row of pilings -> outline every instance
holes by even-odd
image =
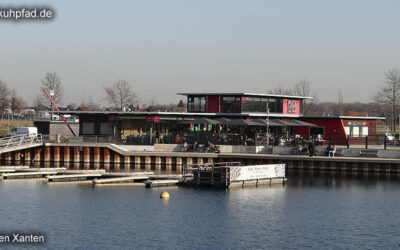
[[[261,154],[205,154],[201,153],[191,154],[187,153],[165,152],[160,153],[154,152],[138,152],[135,154],[121,154],[112,150],[107,147],[87,146],[44,146],[0,154],[0,159],[3,165],[27,165],[45,167],[63,167],[75,169],[99,169],[103,168],[107,171],[153,170],[181,172],[183,165],[223,162],[240,162],[244,165],[275,164],[278,163],[286,164],[287,169],[322,170],[333,171],[370,172],[400,173],[400,161],[396,160],[392,160],[360,158],[359,159],[340,157],[342,158],[316,157],[311,158],[305,157],[286,157]]]

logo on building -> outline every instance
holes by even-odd
[[[290,113],[296,113],[296,100],[288,100],[287,108],[287,112]]]

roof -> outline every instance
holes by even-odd
[[[153,112],[130,112],[108,111],[53,111],[49,111],[49,113],[79,115],[83,114],[92,115],[109,115],[132,116],[136,116],[134,115],[141,116],[139,115],[146,116],[152,116],[157,115],[172,116],[176,115],[177,116],[210,117],[230,116],[249,117],[267,117],[267,113],[203,113],[181,112],[161,112],[157,111]],[[270,113],[269,117],[277,117],[298,118],[302,115],[283,114],[279,113]]]
[[[268,97],[280,97],[284,98],[303,99],[313,99],[313,97],[297,96],[288,95],[272,94],[253,93],[243,92],[230,92],[226,93],[222,92],[218,93],[214,92],[207,92],[203,93],[176,93],[179,95],[189,96],[187,95],[196,96],[221,96],[249,96]]]
[[[303,119],[342,119],[363,120],[384,120],[387,118],[383,117],[379,117],[365,116],[304,116],[300,118]]]

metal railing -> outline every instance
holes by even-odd
[[[42,136],[41,134],[30,135],[28,134],[25,134],[21,135],[17,135],[0,138],[0,151],[5,151],[10,150],[14,148],[22,146],[26,146],[34,144],[39,144],[43,143]]]

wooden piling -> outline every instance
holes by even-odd
[[[50,147],[44,147],[44,160],[45,162],[49,162],[51,158],[50,158],[51,156],[50,151]]]
[[[60,148],[59,146],[55,146],[54,148],[53,146],[53,150],[54,160],[55,162],[59,162],[60,160]]]
[[[75,146],[74,149],[74,163],[79,163],[80,161],[80,154],[79,147]]]
[[[90,163],[91,159],[90,158],[90,149],[89,147],[85,147],[83,151],[84,151],[84,156],[83,154],[84,158],[83,161],[86,163]]]
[[[66,146],[65,148],[64,146],[64,163],[70,162],[70,147]]]

